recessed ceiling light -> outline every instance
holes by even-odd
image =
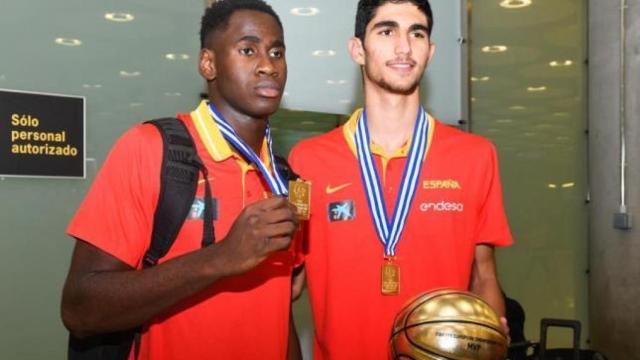
[[[489,53],[498,53],[507,51],[508,47],[503,45],[488,45],[490,46],[485,46],[481,48],[482,52]]]
[[[557,61],[559,60],[555,60],[553,61],[552,61],[548,64],[552,67],[567,67],[572,65],[574,61],[570,60],[563,60]]]
[[[547,90],[547,87],[545,86],[539,86],[537,87],[529,86],[527,89],[528,92],[542,92]]]
[[[143,103],[135,102],[133,102],[128,105],[131,107],[139,107],[143,105]]]
[[[168,97],[178,97],[182,95],[180,92],[165,92],[164,95]]]
[[[570,188],[575,186],[575,183],[573,182],[570,182],[562,184],[562,188]]]
[[[511,110],[517,110],[515,111],[525,110],[526,108],[526,107],[519,105],[515,105],[508,108]]]
[[[476,82],[483,82],[491,80],[489,76],[475,77],[472,76],[471,79],[471,81]]]
[[[569,116],[569,113],[567,112],[557,112],[553,113],[553,116],[560,117],[564,117]]]
[[[100,84],[83,84],[82,87],[86,89],[95,89],[102,88],[102,85]]]
[[[536,135],[536,133],[532,132],[526,132],[522,134],[527,137],[531,137]]]
[[[557,185],[555,184],[548,184],[547,187],[553,189],[557,188]]]
[[[73,47],[82,45],[82,41],[78,39],[64,38],[57,38],[53,41],[57,44],[60,45]]]
[[[123,77],[136,77],[141,75],[141,72],[139,71],[134,71],[130,72],[123,70],[122,69],[119,73],[120,76]]]
[[[112,13],[106,13],[104,16],[105,19],[110,21],[117,22],[129,22],[134,20],[135,18],[132,14],[128,13],[114,12],[110,12]]]
[[[316,50],[312,52],[313,56],[322,57],[331,57],[336,55],[336,51],[332,50]]]
[[[474,97],[472,97],[470,98],[471,102],[475,102],[476,100],[476,98]]]
[[[531,5],[532,4],[532,0],[503,0],[500,4],[501,7],[509,9],[514,9],[526,7]]]
[[[295,7],[297,8],[292,8],[290,11],[291,14],[298,16],[312,16],[316,15],[321,11],[317,8],[313,7]]]
[[[342,85],[346,84],[346,80],[326,80],[327,84],[332,85]]]
[[[164,55],[166,59],[174,61],[175,60],[187,60],[191,57],[187,54],[181,53],[182,54],[172,53],[168,53]]]
[[[507,123],[511,123],[514,121],[511,119],[499,119],[495,121],[497,122],[495,123],[501,123],[505,124]]]

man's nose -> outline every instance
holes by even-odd
[[[409,37],[409,35],[402,35],[397,38],[397,40],[395,46],[395,53],[399,55],[410,55],[412,50],[411,49],[411,43]]]
[[[274,63],[275,59],[266,54],[267,55],[260,56],[260,58],[257,67],[257,73],[261,75],[272,76],[276,75],[277,73],[277,68]]]

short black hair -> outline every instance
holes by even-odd
[[[201,20],[200,39],[201,48],[205,48],[207,39],[209,35],[217,31],[225,29],[228,25],[229,20],[235,11],[242,10],[253,10],[265,13],[272,16],[277,22],[282,31],[283,27],[279,17],[269,4],[261,0],[216,0],[206,10]]]
[[[366,32],[366,28],[370,21],[375,17],[377,9],[387,3],[392,3],[396,4],[403,3],[410,3],[415,5],[426,15],[428,22],[428,33],[430,37],[433,27],[433,14],[429,0],[359,0],[357,10],[355,28],[355,36],[364,42]]]

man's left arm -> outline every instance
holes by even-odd
[[[291,310],[289,325],[289,336],[288,345],[287,360],[301,360],[302,358],[301,348],[294,319],[293,318],[293,313]],[[304,287],[305,279],[305,274],[304,265],[299,265],[294,271],[292,275],[292,285],[291,296],[292,306],[294,301],[296,301],[300,296]]]
[[[301,360],[302,358],[301,348],[292,310],[290,313],[288,346],[287,355],[287,360]],[[293,302],[297,300],[300,296],[304,285],[305,275],[304,266],[302,265],[295,269],[292,277],[291,306],[293,306]]]
[[[289,330],[288,344],[287,353],[287,360],[301,360],[302,358],[301,349],[299,340],[296,329],[292,311],[290,312]]]
[[[476,244],[475,254],[470,283],[470,291],[485,300],[496,312],[501,317],[505,317],[505,307],[504,300],[498,279],[493,246],[485,244]]]

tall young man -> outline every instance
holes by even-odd
[[[290,326],[291,272],[299,262],[291,240],[298,224],[293,210],[284,196],[270,196],[279,193],[271,184],[278,176],[268,144],[268,117],[278,109],[287,75],[283,29],[277,14],[263,0],[221,0],[213,3],[202,18],[199,71],[208,84],[209,99],[189,114],[177,115],[187,128],[209,175],[199,180],[196,201],[203,201],[205,181],[211,185],[215,206],[215,243],[203,248],[203,221],[196,210],[189,215],[169,252],[157,266],[141,270],[142,259],[150,243],[154,214],[158,202],[163,145],[159,132],[153,125],[137,125],[121,137],[110,153],[87,196],[69,226],[68,233],[77,239],[70,270],[64,289],[62,308],[63,321],[72,334],[82,337],[143,326],[139,359],[283,359],[287,356]],[[242,153],[237,143],[244,143],[250,151]]]
[[[364,109],[357,110],[345,125],[329,133],[302,142],[294,148],[290,156],[290,163],[299,175],[312,183],[311,214],[307,230],[308,252],[305,260],[309,291],[315,324],[314,359],[386,359],[393,318],[409,299],[425,291],[443,287],[468,289],[484,298],[503,316],[504,307],[495,269],[494,246],[510,245],[512,241],[503,207],[495,149],[488,141],[444,125],[425,112],[420,103],[419,82],[436,49],[430,38],[434,20],[428,0],[359,0],[356,20],[355,36],[349,43],[350,56],[362,69],[365,100]]]

